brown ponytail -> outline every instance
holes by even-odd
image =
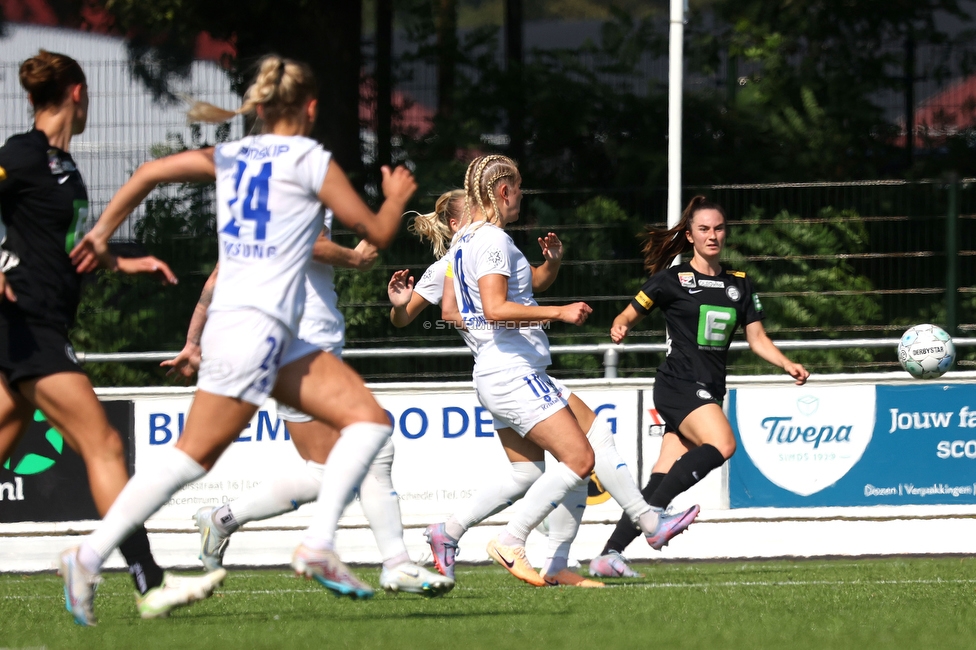
[[[674,227],[665,230],[647,227],[644,237],[644,243],[641,250],[644,256],[644,266],[650,276],[669,267],[676,257],[692,249],[693,245],[687,239],[684,233],[690,230],[693,218],[698,211],[712,209],[718,211],[727,223],[728,219],[724,210],[719,204],[708,201],[702,194],[693,198],[685,208],[679,221]]]
[[[272,125],[281,118],[295,116],[301,111],[306,101],[317,96],[316,82],[311,67],[306,64],[274,55],[268,55],[260,60],[255,80],[246,92],[242,106],[234,111],[223,109],[205,102],[195,102],[187,113],[188,122],[223,123],[240,114],[247,114],[255,112],[258,105],[262,105],[265,124]]]
[[[35,110],[59,104],[64,100],[70,86],[80,84],[86,84],[86,78],[80,65],[72,57],[40,49],[38,54],[24,61],[19,68],[19,79],[22,86],[28,93]]]
[[[454,234],[450,226],[450,221],[453,219],[459,222],[463,219],[465,194],[464,190],[452,190],[441,195],[436,201],[434,211],[426,214],[418,214],[408,227],[408,231],[431,242],[434,255],[438,260],[445,255],[449,247]]]

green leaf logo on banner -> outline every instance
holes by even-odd
[[[13,469],[14,473],[20,475],[32,475],[42,473],[55,465],[56,458],[30,453],[22,458]],[[45,437],[54,452],[59,455],[63,453],[64,442],[63,437],[52,427],[45,432]],[[45,422],[46,418],[41,410],[34,410],[34,422]],[[11,462],[9,458],[2,466],[9,471]]]

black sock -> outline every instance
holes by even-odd
[[[605,555],[612,550],[621,554],[629,544],[640,535],[640,529],[632,523],[629,517],[624,513],[621,517],[615,529],[608,540],[600,555]],[[666,473],[653,473],[641,493],[644,498],[648,502],[665,477]]]
[[[140,526],[119,545],[119,549],[129,567],[129,572],[132,576],[135,586],[139,593],[144,595],[149,590],[162,584],[163,572],[154,559],[151,552],[147,532],[144,526]]]
[[[695,448],[682,455],[674,464],[659,487],[647,502],[653,507],[666,508],[675,497],[689,489],[707,476],[710,471],[721,466],[726,460],[713,445],[706,444]]]

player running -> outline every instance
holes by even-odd
[[[304,471],[279,475],[244,494],[234,501],[219,507],[204,506],[196,514],[194,519],[201,534],[200,558],[208,572],[220,568],[232,534],[247,522],[263,520],[295,510],[300,506],[315,500],[319,493],[324,464],[340,435],[336,429],[280,402],[277,407],[277,417],[286,421],[291,439],[305,462]],[[390,592],[407,592],[433,597],[442,595],[454,588],[453,580],[423,568],[411,561],[404,541],[399,502],[391,477],[394,450],[391,438],[384,445],[374,460],[358,491],[361,504],[382,556],[381,587]],[[338,307],[334,281],[334,266],[366,271],[377,259],[377,250],[364,239],[352,250],[331,242],[331,233],[321,233],[315,244],[305,283],[306,296],[304,313],[299,326],[299,335],[285,354],[281,363],[286,366],[292,357],[299,358],[316,348],[340,358],[344,343],[345,321]],[[176,358],[160,365],[172,367],[186,377],[192,376],[199,366],[200,352],[199,343],[217,274],[216,267],[202,293],[189,328],[186,345]]]
[[[0,249],[0,450],[0,462],[7,461],[31,422],[35,408],[40,410],[85,462],[92,497],[99,513],[104,515],[129,479],[123,444],[118,432],[111,426],[86,374],[79,365],[67,334],[74,324],[81,291],[81,278],[68,256],[88,214],[88,197],[85,184],[69,151],[72,138],[85,130],[89,104],[87,80],[79,63],[67,56],[42,50],[21,64],[19,75],[34,110],[34,129],[10,138],[0,150],[0,209],[7,232]],[[223,578],[223,572],[193,578],[164,574],[153,558],[145,527],[134,527],[118,545],[135,583],[137,608],[144,619],[165,616],[173,607],[206,597]],[[167,284],[177,282],[168,265],[153,257],[127,259],[106,255],[106,267],[125,273],[159,273]]]
[[[437,261],[428,268],[416,285],[408,270],[394,272],[388,286],[388,295],[392,305],[390,320],[396,327],[406,327],[429,305],[443,303],[454,306],[453,290],[445,291],[445,279],[452,278],[448,248],[464,217],[465,207],[465,191],[454,190],[439,197],[433,212],[416,216],[409,229],[430,242]],[[492,484],[481,487],[447,523],[429,526],[424,533],[431,546],[436,567],[444,576],[455,579],[454,563],[460,538],[472,526],[509,506],[520,498],[543,473],[545,465],[541,450],[534,454],[538,459],[529,459],[522,448],[527,445],[515,431],[496,422],[499,436],[512,467],[511,474]],[[575,530],[564,531],[567,527],[559,524],[566,519],[571,530],[575,520],[572,516],[561,518],[555,513],[549,519],[556,520],[550,542],[566,536],[571,540],[575,538]],[[596,586],[600,585],[567,572],[562,578],[563,584],[571,582]],[[477,348],[463,326],[457,330],[472,351]],[[570,508],[582,509],[585,505],[585,490],[580,501],[579,494]],[[455,313],[457,308],[448,306],[448,312]]]
[[[547,450],[559,461],[534,480],[516,507],[506,530],[488,544],[488,554],[517,577],[536,586],[562,584],[585,586],[582,578],[567,570],[569,547],[580,524],[586,496],[586,481],[594,467],[601,483],[646,535],[649,543],[658,548],[683,529],[684,515],[668,516],[650,507],[643,499],[614,445],[610,428],[560,382],[547,376],[546,369],[551,362],[548,340],[542,328],[554,320],[581,325],[592,310],[584,303],[540,308],[532,295],[549,287],[555,279],[562,257],[562,243],[551,233],[539,240],[546,263],[532,268],[502,227],[518,219],[521,200],[521,178],[512,159],[495,155],[476,159],[469,167],[465,181],[469,224],[459,231],[450,252],[455,305],[449,305],[445,294],[445,319],[453,307],[467,330],[475,356],[474,381],[479,402],[494,415],[496,429],[512,428],[519,437],[509,440],[499,435],[506,448],[527,462],[541,462]],[[559,508],[569,520],[555,524],[550,518],[550,556],[541,576],[526,560],[524,545],[528,534],[565,499],[565,509]],[[446,523],[427,529],[439,570],[451,570],[457,539],[450,531],[463,533],[464,523],[455,516]],[[553,531],[567,531],[565,538],[553,535]]]
[[[649,279],[628,306],[614,319],[610,338],[617,344],[656,306],[665,315],[668,352],[664,362],[659,366],[654,385],[654,405],[667,425],[661,456],[643,493],[652,507],[662,509],[733,455],[736,448],[734,434],[721,406],[725,393],[727,352],[735,332],[742,325],[751,351],[789,374],[802,386],[810,374],[802,365],[791,362],[768,337],[761,322],[764,315],[759,297],[745,273],[721,268],[720,258],[727,236],[727,218],[723,207],[697,195],[686,207],[678,224],[670,230],[650,230],[643,250]],[[636,536],[628,522],[622,518],[602,553],[590,563],[590,574],[607,577],[636,575],[620,554]],[[670,268],[675,257],[690,250],[694,252],[690,261]]]
[[[358,580],[333,550],[338,519],[392,430],[386,415],[356,373],[334,356],[312,347],[305,356],[280,367],[283,356],[297,334],[304,301],[305,274],[318,233],[331,225],[329,207],[344,225],[380,248],[387,246],[396,234],[405,205],[417,186],[406,168],[382,169],[385,200],[378,214],[369,211],[329,153],[308,137],[317,114],[317,92],[313,75],[308,65],[272,56],[265,57],[240,109],[231,113],[206,105],[191,108],[191,118],[223,122],[237,114],[253,112],[264,122],[261,134],[202,150],[183,152],[144,164],[117,193],[94,228],[73,251],[72,257],[81,271],[106,263],[107,240],[125,217],[160,183],[215,180],[220,269],[201,342],[200,378],[182,435],[173,448],[163,449],[151,468],[135,473],[94,533],[60,557],[70,610],[78,623],[94,625],[93,598],[101,566],[113,548],[187,483],[204,476],[269,395],[341,431],[323,470],[314,519],[291,560],[296,572],[314,579],[336,594],[362,598],[372,596],[372,588]]]

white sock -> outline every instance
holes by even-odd
[[[391,474],[394,457],[394,446],[392,440],[388,438],[373,461],[360,487],[359,493],[361,506],[375,538],[384,566],[391,568],[410,561],[403,537],[403,529],[398,497],[392,482]]]
[[[343,511],[353,497],[355,489],[360,486],[375,456],[392,434],[392,427],[387,424],[360,422],[348,426],[341,430],[339,439],[334,446],[324,467],[320,490],[312,521],[303,541],[304,545],[315,550],[333,549],[336,530]]]
[[[508,537],[500,536],[503,544],[507,541],[511,545],[523,545],[528,535],[565,497],[570,491],[585,483],[586,479],[580,477],[563,463],[560,462],[548,468],[543,474],[529,489],[523,498],[515,507],[510,521],[505,530]]]
[[[259,521],[296,510],[301,505],[314,501],[319,493],[324,465],[310,461],[306,461],[302,471],[294,472],[278,476],[245,493],[239,498],[215,511],[213,518],[215,526],[225,535],[233,534],[240,526],[252,521]],[[223,522],[228,515],[232,518],[225,523]]]
[[[180,488],[206,474],[204,468],[182,451],[175,448],[167,448],[160,451],[152,467],[139,472],[132,476],[97,527],[82,543],[79,552],[79,559],[87,570],[97,572],[113,549],[171,498]]]
[[[554,575],[567,568],[571,544],[575,539],[579,529],[586,505],[587,495],[587,482],[584,482],[569,492],[563,500],[548,517],[549,525],[549,555],[543,567],[542,573],[546,575]]]
[[[511,463],[512,471],[497,483],[483,486],[445,523],[445,532],[457,541],[472,526],[499,512],[524,496],[528,489],[542,476],[545,469],[545,462],[515,462]]]
[[[605,421],[597,418],[586,435],[594,451],[595,461],[595,474],[603,487],[623,509],[633,523],[639,525],[640,518],[651,508],[644,499],[630,472],[614,444],[613,435]]]

